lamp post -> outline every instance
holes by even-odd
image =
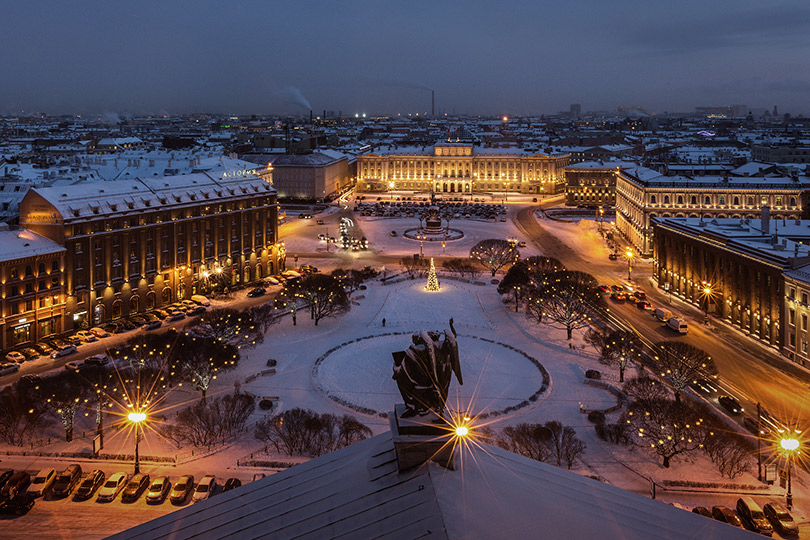
[[[420,257],[424,256],[423,255],[423,244],[424,236],[420,234],[420,235],[417,236],[420,242]]]
[[[709,304],[711,300],[712,296],[712,289],[710,284],[704,281],[703,293],[705,297],[705,315],[704,324],[708,325],[709,319]]]
[[[626,256],[628,264],[628,281],[632,281],[631,280],[632,265],[631,264],[633,256],[633,252],[631,246],[626,249],[625,257]]]
[[[780,445],[786,457],[788,465],[788,470],[786,502],[786,506],[788,510],[792,510],[792,504],[793,500],[792,493],[791,477],[792,461],[794,454],[799,446],[799,441],[794,437],[789,435],[780,440]]]
[[[141,423],[146,420],[146,413],[141,410],[130,412],[127,417],[129,421],[133,423],[136,435],[135,442],[135,452],[134,473],[137,474],[140,472],[139,453],[139,443],[140,439]]]

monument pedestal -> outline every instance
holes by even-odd
[[[455,436],[450,426],[444,419],[432,412],[426,415],[407,418],[402,418],[402,414],[406,410],[404,404],[397,404],[393,413],[389,417],[393,442],[395,448],[399,471],[402,472],[432,461],[446,468],[453,470],[453,444],[451,439]]]

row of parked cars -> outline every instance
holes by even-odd
[[[738,498],[736,505],[736,512],[725,506],[715,506],[710,509],[701,506],[693,508],[692,512],[738,527],[768,536],[772,536],[774,530],[784,536],[795,536],[799,533],[797,524],[791,514],[779,502],[770,502],[761,507],[749,496]]]
[[[423,212],[425,208],[432,205],[428,202],[415,202],[409,201],[395,202],[385,201],[383,202],[371,203],[359,202],[355,204],[353,210],[365,216],[390,217],[414,217]],[[492,220],[504,215],[502,221],[505,221],[506,207],[500,204],[472,203],[465,201],[437,201],[436,205],[442,212],[451,212],[454,218],[474,218]]]
[[[215,475],[206,475],[195,484],[193,475],[183,475],[172,484],[168,476],[158,476],[152,479],[148,474],[138,473],[130,476],[123,472],[118,472],[107,477],[103,471],[96,469],[84,475],[80,465],[72,464],[60,473],[52,468],[44,469],[32,478],[28,472],[10,470],[0,473],[0,512],[21,515],[33,508],[36,499],[47,495],[52,499],[66,498],[72,494],[75,501],[86,501],[96,496],[97,502],[112,502],[120,495],[120,500],[125,503],[134,503],[145,495],[146,504],[161,504],[168,498],[172,504],[178,505],[183,504],[191,497],[191,502],[198,502],[206,499],[217,493],[228,491],[241,486],[241,481],[237,478],[230,478],[219,488]],[[254,480],[264,476],[256,475]]]
[[[111,335],[125,332],[141,328],[151,330],[159,328],[163,325],[164,321],[169,322],[180,320],[204,313],[211,302],[205,297],[200,295],[194,295],[191,300],[184,300],[168,306],[145,313],[108,323],[102,327],[95,327],[84,330],[80,330],[70,336],[41,341],[24,348],[8,352],[0,366],[0,376],[16,372],[20,364],[26,361],[35,360],[41,356],[49,356],[53,358],[63,357],[75,353],[82,344],[93,342]]]

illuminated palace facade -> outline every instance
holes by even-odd
[[[569,155],[547,155],[540,153],[529,154],[515,149],[493,148],[477,148],[472,143],[436,143],[433,147],[407,147],[397,148],[385,153],[374,152],[357,157],[357,192],[403,191],[468,194],[486,192],[510,192],[530,194],[552,194],[565,192],[565,167],[569,161]]]
[[[251,282],[283,270],[285,259],[284,245],[278,241],[278,210],[275,191],[261,171],[221,171],[169,177],[90,183],[68,186],[30,189],[20,204],[20,226],[64,247],[59,294],[63,294],[65,323],[53,333],[66,332],[86,326],[94,326],[156,308],[212,290]]]
[[[621,167],[616,180],[616,227],[642,256],[652,255],[653,243],[652,219],[658,217],[686,217],[751,219],[759,217],[762,206],[769,206],[771,217],[782,219],[803,219],[808,217],[808,195],[810,191],[810,180],[807,176],[791,177],[778,177],[668,176],[654,170],[642,167],[627,168]]]

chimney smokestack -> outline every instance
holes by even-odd
[[[435,118],[435,89],[431,91],[432,96],[431,111],[431,118]]]
[[[311,109],[309,112],[310,119],[309,123],[311,124],[309,125],[313,125],[313,113]]]
[[[770,207],[767,205],[763,205],[761,208],[761,225],[760,229],[762,234],[766,236],[770,235]]]

